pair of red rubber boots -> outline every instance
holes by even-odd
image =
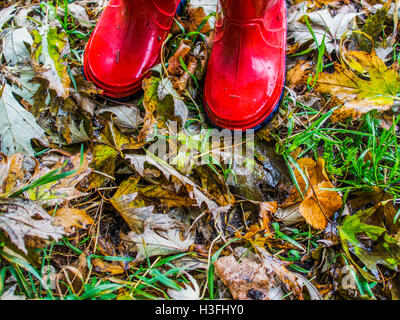
[[[285,0],[220,0],[221,11],[216,20],[216,33],[212,51],[207,68],[204,86],[204,102],[206,114],[211,122],[221,128],[245,130],[259,127],[269,121],[278,107],[285,79],[286,39],[287,29],[286,6]],[[141,90],[142,81],[148,74],[149,70],[160,61],[161,48],[170,30],[180,0],[111,0],[101,17],[88,43],[84,56],[84,66],[85,76],[104,91],[104,95],[113,98],[126,98]]]

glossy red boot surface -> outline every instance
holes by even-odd
[[[216,125],[222,128],[246,130],[260,126],[271,116],[278,106],[283,89],[285,78],[286,56],[287,21],[285,0],[220,0],[222,11],[216,25],[216,34],[210,59],[208,64],[204,90],[204,100],[205,108],[208,118]]]
[[[176,10],[179,4],[179,0],[111,0],[109,4],[104,11],[87,45],[84,56],[84,70],[86,78],[94,82],[96,86],[104,90],[104,95],[113,98],[127,98],[140,90],[143,79],[150,68],[159,63],[161,48],[170,30]]]

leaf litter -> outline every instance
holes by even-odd
[[[44,4],[0,1],[0,269],[1,279],[7,278],[6,284],[0,283],[0,299],[50,298],[55,299],[268,299],[399,299],[400,177],[398,155],[399,37],[397,27],[399,9],[394,2],[371,1],[289,0],[287,80],[280,110],[272,122],[254,137],[254,158],[231,159],[221,148],[222,141],[210,141],[211,131],[202,111],[202,83],[213,40],[217,1],[192,1],[176,19],[162,53],[162,63],[154,67],[143,83],[143,91],[134,99],[124,103],[102,98],[101,91],[83,78],[81,59],[86,43],[106,3],[75,0],[69,3],[53,0]],[[158,141],[164,141],[170,152],[166,158],[156,156]],[[48,266],[55,273],[49,276],[42,265]],[[207,164],[196,164],[203,156],[209,160]],[[48,278],[57,284],[48,288]],[[28,274],[33,279],[29,284],[25,283]],[[37,285],[48,290],[36,290]]]

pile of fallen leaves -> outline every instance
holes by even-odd
[[[220,153],[220,142],[210,141],[210,130],[202,110],[202,84],[214,35],[216,1],[191,1],[181,16],[176,16],[171,35],[162,52],[162,63],[152,69],[151,76],[143,81],[143,90],[134,100],[124,103],[106,99],[82,74],[82,57],[86,43],[107,1],[0,1],[0,299],[46,298],[59,299],[224,299],[399,299],[400,236],[397,194],[399,156],[392,144],[397,144],[397,119],[400,82],[398,61],[398,1],[293,0],[288,3],[288,36],[287,83],[281,108],[273,122],[257,134],[254,145],[255,159],[236,162]],[[343,153],[339,143],[356,144],[345,134],[350,131],[356,138],[367,125],[375,131],[360,136],[360,145],[373,141],[366,152]],[[153,150],[159,140],[166,141],[170,151],[167,159],[158,158]],[[377,157],[394,164],[393,169],[385,163],[382,173],[367,175]],[[254,161],[251,174],[240,175],[245,161]],[[196,165],[199,154],[212,160],[208,164]],[[329,131],[339,136],[323,135]]]

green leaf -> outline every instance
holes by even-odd
[[[56,91],[57,95],[66,99],[69,95],[71,79],[68,74],[66,55],[70,52],[67,33],[62,32],[58,33],[56,27],[51,27],[49,28],[41,28],[32,32],[34,39],[31,58],[32,64],[39,77],[48,80],[50,88]]]

